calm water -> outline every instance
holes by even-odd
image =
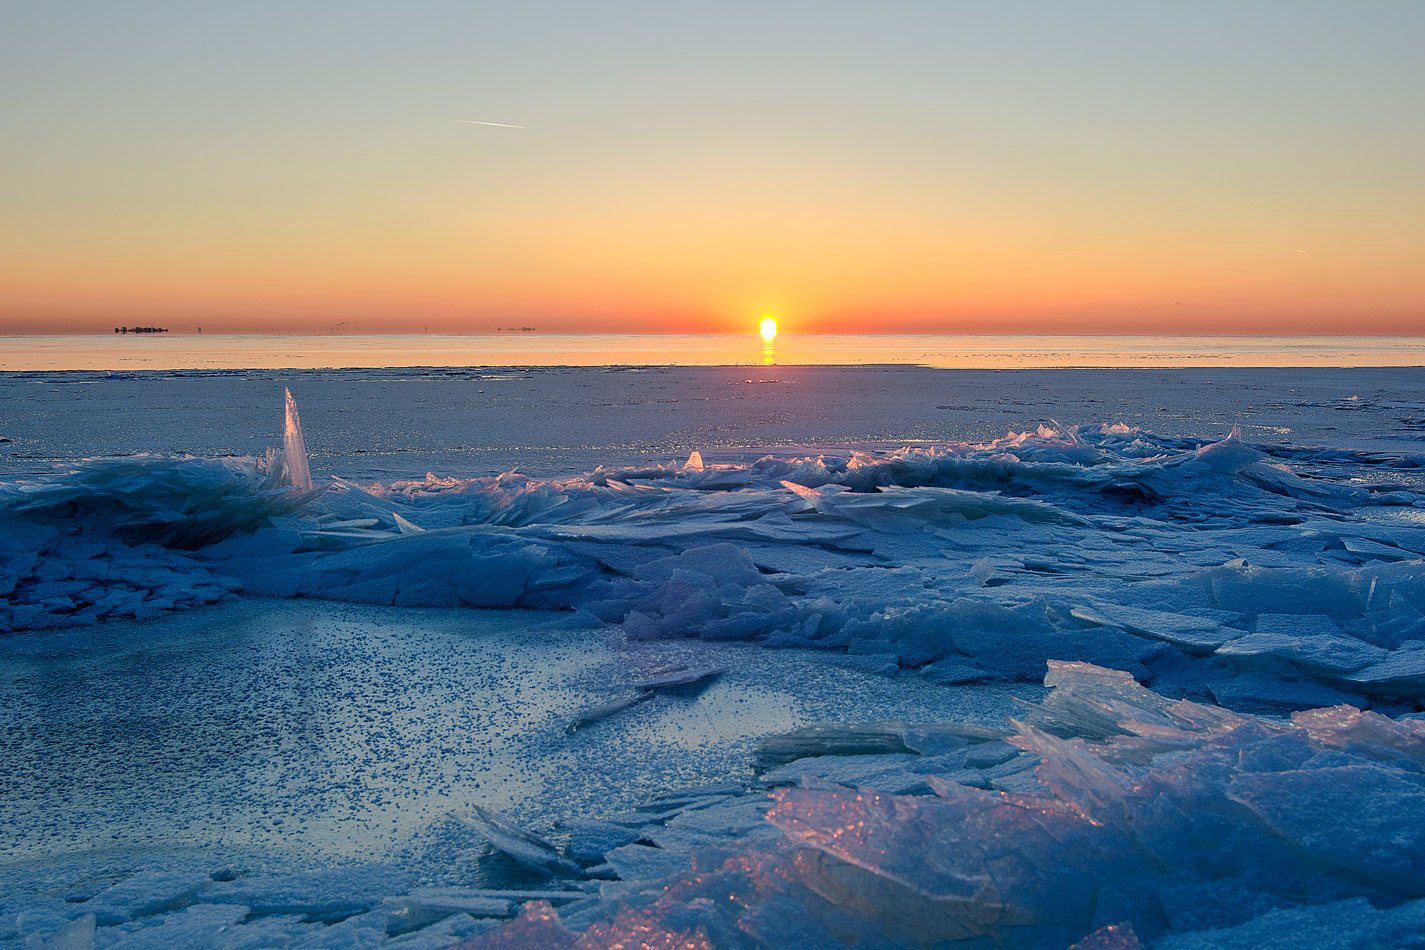
[[[0,337],[0,370],[134,370],[428,366],[836,364],[909,363],[952,368],[1254,366],[1425,366],[1425,337],[1308,337],[961,335],[784,335],[771,345],[752,335],[656,335],[507,333],[480,335],[137,335]]]

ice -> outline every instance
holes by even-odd
[[[1320,855],[1334,870],[1338,868],[1372,884],[1386,894],[1398,892],[1418,896],[1425,881],[1425,855],[1418,849],[1425,844],[1425,783],[1417,772],[1393,773],[1367,761],[1349,765],[1243,775],[1231,781],[1229,799],[1250,809],[1275,833],[1307,854]]]
[[[392,517],[400,534],[406,535],[423,533],[426,529],[419,526],[402,517],[399,512],[393,512]],[[379,523],[372,519],[372,522]]]
[[[571,734],[583,728],[601,721],[651,699],[660,692],[686,694],[701,691],[726,670],[715,667],[692,669],[680,665],[670,669],[662,671],[651,678],[635,684],[635,692],[611,701],[584,710],[571,721],[566,728],[566,733]]]
[[[289,917],[310,923],[335,923],[367,914],[382,906],[386,896],[403,890],[407,883],[404,875],[379,867],[337,867],[314,871],[238,874],[227,880],[216,880],[208,884],[197,896],[204,903],[241,905],[258,917]]]
[[[573,822],[570,826],[571,835],[569,853],[572,858],[587,864],[600,863],[607,852],[634,842],[640,837],[640,831],[609,821],[587,819]]]
[[[671,690],[691,686],[704,685],[726,671],[717,667],[689,668],[682,666],[661,672],[654,676],[637,684],[637,688],[643,691]]]
[[[476,941],[475,946],[500,946],[512,939],[602,940],[635,932],[660,940],[697,931],[715,945],[774,945],[789,934],[813,944],[866,940],[917,945],[969,940],[1024,947],[1258,946],[1275,925],[1294,947],[1309,933],[1343,933],[1341,946],[1394,945],[1418,923],[1425,893],[1425,722],[1343,707],[1298,713],[1288,722],[1156,695],[1123,673],[1079,663],[1055,663],[1045,681],[1052,691],[1009,727],[1021,752],[970,760],[964,751],[999,743],[980,729],[938,733],[945,741],[917,740],[937,754],[916,758],[928,781],[920,790],[896,791],[897,770],[860,769],[852,785],[818,778],[772,789],[770,809],[751,793],[640,831],[657,846],[618,844],[604,856],[620,881],[565,915],[549,907]],[[818,756],[785,767],[908,759],[910,727],[891,723],[807,732],[775,744],[779,761],[802,752]],[[964,781],[975,773],[1023,776],[996,792]],[[746,822],[764,811],[771,836]],[[680,830],[679,822],[700,816],[697,829]]]
[[[1141,950],[1142,945],[1131,924],[1110,924],[1095,931],[1071,946],[1068,950]]]
[[[905,754],[943,754],[949,751],[964,751],[967,755],[979,753],[988,744],[994,745],[1005,733],[984,727],[953,723],[910,724],[899,721],[877,721],[873,722],[821,723],[766,738],[758,743],[755,758],[760,769],[772,769],[809,757],[875,756]]]
[[[235,929],[238,924],[247,918],[250,912],[246,907],[223,904],[194,904],[174,913],[152,921],[116,928],[120,935],[118,939],[105,945],[126,950],[167,950],[174,947],[195,946],[222,940],[222,935]],[[107,929],[103,932],[107,938],[113,932]]]
[[[1071,612],[1075,618],[1104,626],[1115,627],[1138,636],[1166,642],[1196,652],[1209,653],[1220,648],[1229,640],[1242,636],[1242,632],[1225,629],[1219,624],[1209,619],[1138,607],[1100,603],[1093,603],[1074,608]]]
[[[472,806],[473,814],[457,816],[460,821],[478,833],[493,848],[534,870],[551,875],[582,876],[581,870],[577,865],[560,855],[550,843],[520,827],[508,818],[478,806]]]
[[[286,484],[296,489],[310,489],[312,485],[309,463],[300,417],[296,403],[290,389],[284,389],[284,441],[283,464]]]
[[[73,865],[47,861],[6,869],[10,876],[0,904],[0,941],[7,946],[86,948],[99,947],[165,948],[208,947],[261,948],[339,942],[344,935],[359,935],[366,945],[384,942],[391,932],[383,896],[404,891],[401,876],[377,869],[315,870],[276,875],[212,868],[211,854],[195,855],[164,849],[159,868],[136,872],[121,869],[141,860],[100,847],[72,856]],[[16,897],[24,890],[29,908],[13,914],[12,887]],[[405,895],[419,900],[418,890]]]
[[[478,893],[415,893],[401,897],[388,898],[386,902],[392,918],[397,918],[396,930],[406,932],[424,928],[440,920],[459,914],[475,917],[494,918],[503,918],[511,916],[512,904],[506,899],[489,897]]]
[[[439,950],[458,945],[466,939],[486,931],[495,923],[487,918],[474,918],[467,914],[459,913],[445,917],[413,932],[394,934],[389,946],[415,950]]]
[[[557,912],[548,901],[531,901],[525,905],[514,922],[487,935],[480,936],[470,945],[495,950],[536,950],[540,948],[571,947],[575,945],[575,937],[569,930],[560,924]]]
[[[1183,934],[1170,934],[1157,944],[1165,950],[1274,950],[1308,946],[1322,950],[1353,950],[1370,947],[1408,947],[1417,942],[1425,926],[1425,901],[1416,901],[1389,908],[1377,908],[1361,897],[1331,904],[1272,910],[1253,920],[1235,926]]]
[[[1284,664],[1331,677],[1340,677],[1381,661],[1389,656],[1390,652],[1354,638],[1340,635],[1316,635],[1294,636],[1283,633],[1259,632],[1240,637],[1229,644],[1218,646],[1217,653],[1221,656],[1260,659],[1269,658],[1278,659]]]
[[[1415,641],[1406,643],[1385,658],[1362,669],[1350,673],[1343,678],[1345,682],[1370,690],[1410,696],[1415,696],[1425,689],[1425,643]]]
[[[682,869],[686,864],[686,855],[670,852],[659,847],[634,842],[608,851],[603,855],[604,865],[613,875],[625,880],[646,880],[663,878]]]
[[[748,759],[726,788],[657,795],[631,811],[574,809],[546,841],[495,811],[473,810],[473,828],[503,856],[470,862],[468,830],[441,844],[484,875],[503,864],[555,890],[521,894],[488,887],[421,889],[391,877],[240,875],[234,881],[163,867],[24,909],[3,933],[46,940],[93,915],[97,943],[359,943],[529,940],[835,944],[856,938],[893,945],[964,939],[1018,946],[1245,945],[1280,926],[1327,934],[1331,920],[1390,945],[1425,898],[1425,726],[1415,717],[1425,698],[1425,496],[1410,457],[1300,444],[1252,445],[1238,428],[1215,440],[1156,433],[1129,425],[1043,426],[974,441],[733,451],[710,439],[694,454],[548,474],[312,477],[290,393],[282,452],[269,458],[98,457],[0,484],[0,629],[48,631],[121,618],[144,620],[240,595],[402,606],[569,611],[588,637],[631,648],[691,649],[690,639],[816,649],[849,669],[973,698],[1007,680],[1051,689],[998,730],[858,711],[759,741],[756,730],[730,738]],[[657,761],[706,734],[692,716],[653,728],[693,707],[693,698],[648,702],[661,691],[712,696],[730,688],[722,667],[686,658],[605,677],[591,694],[551,688],[548,733],[527,740],[562,769],[611,736]],[[370,742],[402,742],[423,712],[412,708],[370,722]],[[439,804],[441,813],[495,803],[482,794]],[[544,793],[557,803],[569,782],[549,772]],[[598,889],[557,896],[576,881]]]
[[[147,457],[85,461],[70,473],[0,486],[0,588],[12,591],[0,619],[10,629],[57,627],[125,616],[142,618],[217,600],[235,591],[393,605],[586,610],[634,638],[740,640],[868,654],[948,683],[1037,679],[1047,659],[1079,660],[1125,669],[1171,691],[1289,709],[1355,694],[1377,704],[1408,704],[1423,688],[1417,644],[1425,639],[1425,567],[1417,528],[1387,523],[1381,512],[1425,502],[1409,485],[1368,492],[1347,463],[1321,463],[1308,480],[1234,432],[1218,442],[1182,441],[1123,426],[1045,427],[980,443],[950,442],[897,449],[601,470],[588,477],[537,478],[512,472],[474,480],[441,476],[371,485],[293,478],[301,425],[291,414],[283,457],[275,462]]]
[[[93,913],[80,916],[64,924],[41,944],[48,950],[90,950],[94,945],[97,926],[97,918]]]
[[[981,586],[985,585],[993,578],[995,571],[994,564],[987,556],[975,562],[971,567],[969,573]]]
[[[114,885],[83,904],[84,911],[95,914],[98,923],[104,926],[121,923],[130,919],[150,916],[182,906],[211,884],[211,880],[207,875],[191,872],[148,872]]]
[[[642,690],[615,700],[588,708],[577,715],[566,727],[566,732],[570,734],[611,717],[638,704],[652,699],[655,694],[651,691]]]
[[[757,760],[761,768],[770,769],[799,759],[822,755],[839,756],[877,755],[913,752],[904,739],[905,723],[878,723],[819,724],[763,740],[757,749]]]

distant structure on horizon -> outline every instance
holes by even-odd
[[[139,326],[133,327],[115,327],[113,332],[116,334],[141,333],[165,333],[170,332],[167,328]]]

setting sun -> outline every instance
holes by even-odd
[[[759,332],[764,340],[770,342],[777,336],[778,328],[776,320],[770,317],[765,317],[760,321]]]

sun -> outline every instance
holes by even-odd
[[[778,331],[777,321],[771,317],[765,317],[760,321],[759,330],[760,334],[765,341],[770,342],[776,338]]]

